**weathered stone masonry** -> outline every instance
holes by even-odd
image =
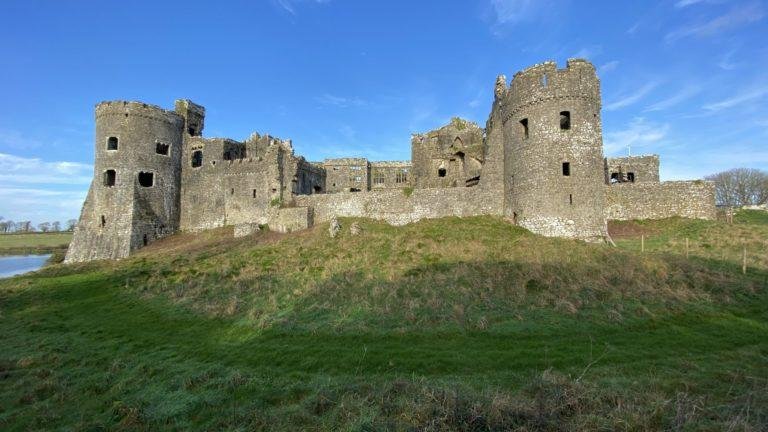
[[[606,219],[638,219],[671,217],[714,218],[714,185],[705,181],[659,182],[659,156],[653,155],[616,158],[603,157],[600,84],[593,65],[583,60],[569,60],[564,70],[549,61],[518,72],[509,83],[502,74],[496,80],[493,105],[484,129],[473,123],[457,118],[438,130],[412,136],[412,161],[375,161],[359,158],[328,159],[316,164],[294,154],[291,141],[255,133],[244,141],[202,137],[206,109],[187,100],[177,100],[173,111],[138,102],[104,102],[96,105],[96,155],[94,176],[65,262],[122,258],[157,239],[179,231],[195,231],[233,225],[237,236],[248,235],[264,225],[281,232],[300,230],[339,216],[369,217],[400,225],[424,219],[450,216],[499,215],[538,234],[601,241],[606,235]]]

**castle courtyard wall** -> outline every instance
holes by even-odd
[[[605,217],[610,220],[661,219],[676,216],[695,219],[714,219],[716,216],[714,183],[706,181],[697,180],[693,181],[670,181],[658,183],[622,183],[605,186],[606,196],[606,206]]]
[[[465,187],[463,188],[436,188],[414,189],[410,195],[401,190],[386,190],[366,192],[346,192],[295,197],[295,203],[301,207],[311,207],[314,213],[313,217],[314,223],[326,222],[335,216],[342,217],[363,217],[382,220],[394,225],[402,225],[421,220],[453,216],[464,217],[482,215],[502,215],[503,203],[493,189],[477,187]]]

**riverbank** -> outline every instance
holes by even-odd
[[[47,263],[58,263],[62,261],[72,237],[72,232],[51,232],[47,233],[22,233],[4,234],[0,235],[0,256],[23,255],[51,255]]]

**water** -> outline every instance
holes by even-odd
[[[21,274],[36,270],[42,267],[50,256],[50,254],[44,255],[26,255],[0,256],[0,278],[10,277],[14,275]]]

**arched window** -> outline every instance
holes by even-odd
[[[115,185],[116,181],[116,171],[112,169],[111,169],[104,171],[104,186],[111,187]]]
[[[113,136],[107,138],[107,150],[118,150],[118,138]]]
[[[560,129],[563,130],[569,130],[571,126],[571,116],[569,111],[564,111],[560,112]]]
[[[197,150],[193,152],[191,160],[191,166],[194,168],[202,166],[203,160],[203,154],[201,150]]]

